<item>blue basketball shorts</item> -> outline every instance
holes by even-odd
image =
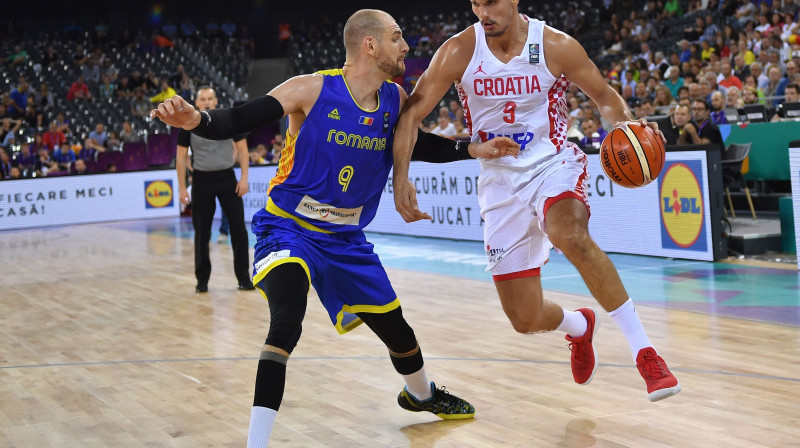
[[[362,323],[356,312],[385,313],[397,308],[400,304],[377,254],[373,250],[373,245],[367,241],[363,231],[343,232],[328,234],[305,229],[292,220],[272,215],[268,217],[258,213],[258,221],[254,220],[252,228],[257,238],[254,260],[253,281],[264,297],[268,298],[259,284],[272,269],[284,263],[298,263],[303,267],[337,331],[342,335]]]

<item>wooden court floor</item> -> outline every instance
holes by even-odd
[[[800,447],[800,328],[644,305],[637,308],[653,341],[683,385],[680,395],[650,404],[623,337],[609,317],[602,315],[596,344],[601,365],[591,385],[574,385],[569,369],[569,352],[562,335],[516,335],[503,315],[491,283],[400,269],[387,269],[419,340],[431,379],[472,402],[477,409],[476,419],[458,422],[440,421],[433,416],[405,412],[395,402],[403,381],[393,370],[384,347],[364,326],[339,337],[312,292],[301,340],[289,363],[286,393],[273,434],[272,447],[449,447]],[[257,358],[267,332],[268,306],[257,292],[237,292],[230,248],[212,243],[213,272],[208,295],[194,294],[192,240],[182,237],[187,223],[176,219],[162,230],[146,232],[116,223],[0,232],[0,447],[241,447],[245,445]],[[571,309],[588,305],[593,299],[575,294],[551,293],[547,296]]]

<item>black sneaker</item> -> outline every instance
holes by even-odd
[[[255,290],[255,286],[251,283],[253,282],[248,282],[244,283],[239,283],[238,288],[240,290],[247,290],[245,291]]]
[[[196,293],[204,293],[208,292],[208,285],[206,284],[199,284],[199,282],[196,286],[196,290],[195,288]]]
[[[466,401],[449,393],[444,386],[438,389],[432,381],[431,383],[432,397],[421,401],[412,396],[405,387],[398,396],[398,404],[403,408],[409,411],[415,412],[428,411],[443,419],[463,419],[472,418],[475,413],[475,408]]]

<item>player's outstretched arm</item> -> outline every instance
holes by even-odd
[[[232,138],[237,135],[247,133],[277,121],[286,115],[296,113],[304,113],[309,110],[318,97],[322,84],[321,76],[308,75],[291,78],[262,97],[233,108],[226,108],[200,112],[182,98],[177,95],[159,104],[150,114],[152,118],[158,118],[169,125],[186,129],[199,136],[215,140],[223,140]]]
[[[495,159],[509,155],[516,157],[520,149],[519,144],[506,137],[496,137],[489,141],[480,143],[455,140],[418,130],[417,138],[412,153],[411,160],[433,163],[444,163],[475,158]]]

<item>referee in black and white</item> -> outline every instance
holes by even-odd
[[[248,192],[248,172],[249,158],[245,135],[240,135],[228,140],[208,140],[181,129],[178,136],[176,168],[178,175],[180,201],[184,204],[192,203],[192,221],[194,229],[195,273],[197,281],[196,292],[201,293],[207,292],[211,269],[209,254],[209,245],[217,198],[230,224],[230,237],[233,251],[234,271],[238,281],[238,290],[254,290],[249,271],[249,249],[248,236],[244,219],[244,209],[242,197]],[[195,104],[198,110],[202,111],[217,108],[217,98],[214,89],[208,85],[198,88]],[[193,181],[191,199],[186,186],[186,169],[189,146],[192,150]],[[234,170],[234,151],[238,154],[242,177],[237,181]]]

